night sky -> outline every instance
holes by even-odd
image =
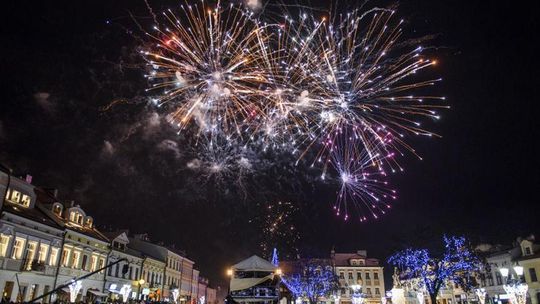
[[[260,217],[261,205],[268,201],[294,201],[300,210],[294,216],[294,224],[301,233],[300,252],[305,256],[327,255],[333,245],[339,251],[367,249],[369,255],[384,259],[393,251],[407,245],[430,246],[437,243],[442,234],[463,234],[475,241],[509,243],[516,237],[539,232],[537,191],[539,187],[538,100],[540,84],[537,63],[540,42],[537,12],[527,4],[444,1],[402,1],[397,12],[406,20],[405,33],[412,38],[433,34],[430,52],[439,62],[434,72],[445,80],[436,87],[436,93],[445,96],[451,109],[443,112],[441,121],[427,125],[443,138],[408,138],[424,160],[408,155],[400,160],[407,172],[390,177],[400,197],[387,216],[367,223],[344,222],[329,212],[336,193],[329,188],[311,182],[309,177],[298,178],[294,168],[277,169],[271,167],[259,177],[246,180],[246,193],[227,182],[218,185],[200,180],[187,170],[184,156],[189,148],[164,121],[160,114],[147,105],[146,84],[137,51],[142,34],[130,16],[140,21],[143,26],[150,26],[150,13],[143,0],[119,1],[10,1],[3,5],[1,54],[2,90],[0,105],[0,161],[14,168],[17,175],[32,174],[35,184],[59,188],[61,199],[77,201],[103,229],[129,228],[133,232],[148,232],[154,240],[177,244],[195,260],[204,275],[219,284],[228,265],[259,250],[260,235],[249,220]],[[174,5],[177,1],[149,1],[155,13]],[[320,6],[326,1],[312,1],[313,5]]]

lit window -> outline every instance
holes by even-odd
[[[98,257],[93,255],[91,258],[91,259],[90,271],[94,271],[98,268],[96,268],[98,259]]]
[[[18,191],[12,189],[10,192],[10,194],[8,196],[8,200],[15,203],[19,203],[19,202],[21,198],[21,193]]]
[[[103,268],[105,265],[105,260],[102,258],[100,258],[99,261],[99,269]],[[103,270],[101,270],[101,273],[103,273]]]
[[[59,248],[51,248],[51,251],[49,257],[49,265],[54,266],[58,265],[57,264],[57,260],[58,256]]]
[[[44,263],[45,263],[47,255],[49,249],[49,245],[47,244],[43,244],[43,242],[40,246],[38,258],[39,262]]]
[[[31,270],[33,261],[35,256],[38,243],[34,241],[29,241],[28,244],[26,256],[26,265],[25,269],[27,270]]]
[[[21,199],[20,204],[26,207],[29,207],[30,205],[30,196],[26,195],[23,194]]]
[[[83,219],[84,217],[80,212],[72,211],[70,213],[70,221],[76,223],[80,225],[83,225]]]
[[[0,237],[0,256],[5,257],[7,253],[8,243],[9,245],[10,236],[1,234]]]
[[[86,220],[85,226],[89,227],[87,228],[92,228],[93,221],[92,217],[87,217]]]
[[[13,250],[12,259],[21,259],[23,255],[24,249],[24,247],[26,240],[22,238],[16,237],[15,240],[13,247]]]
[[[56,203],[53,207],[53,214],[54,212],[57,216],[61,217],[62,215],[62,206],[60,204]]]
[[[78,268],[78,266],[80,258],[81,253],[77,251],[74,251],[73,254],[72,258],[71,263],[72,268]]]
[[[68,267],[69,263],[69,259],[71,251],[70,249],[64,249],[62,253],[62,257],[61,264],[63,267]]]

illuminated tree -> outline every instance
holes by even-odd
[[[290,273],[285,273],[282,277],[282,282],[288,288],[295,298],[304,298],[308,300],[310,304],[316,304],[321,297],[326,297],[330,296],[338,290],[339,283],[337,277],[331,264],[324,260],[311,259],[295,262],[292,266]]]
[[[475,283],[474,276],[480,269],[481,265],[480,261],[473,251],[468,246],[464,237],[443,237],[444,245],[444,253],[438,257],[432,257],[427,249],[406,249],[396,253],[389,258],[388,262],[398,267],[400,271],[400,278],[403,280],[418,280],[421,287],[425,288],[430,297],[432,304],[436,304],[436,298],[441,288],[447,283],[451,282],[456,284],[466,290],[470,290]]]

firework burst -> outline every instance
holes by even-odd
[[[403,139],[408,134],[431,136],[435,134],[421,128],[420,118],[438,119],[437,109],[441,107],[428,102],[445,98],[413,93],[436,83],[441,79],[416,80],[415,74],[419,71],[434,65],[436,62],[422,56],[422,47],[411,47],[406,43],[400,43],[402,21],[394,21],[394,11],[385,9],[374,9],[362,14],[357,9],[347,14],[339,14],[328,19],[324,17],[317,20],[311,15],[302,13],[297,21],[287,16],[278,31],[279,45],[274,61],[275,79],[282,79],[274,100],[275,106],[270,110],[278,115],[266,115],[267,118],[277,117],[282,130],[273,132],[287,134],[293,149],[300,152],[299,158],[309,154],[310,149],[318,150],[315,160],[322,161],[327,155],[327,142],[337,130],[348,129],[353,131],[369,155],[385,154],[391,151],[401,151],[401,147],[415,152]]]
[[[390,202],[396,199],[396,191],[390,188],[387,180],[388,178],[383,165],[384,162],[389,160],[394,156],[391,154],[383,156],[379,155],[369,155],[365,149],[359,149],[358,139],[355,133],[348,134],[345,132],[336,132],[335,140],[329,148],[330,157],[327,162],[331,168],[325,168],[323,178],[330,171],[333,175],[333,180],[339,184],[339,189],[337,192],[337,197],[333,208],[337,216],[341,216],[347,221],[354,211],[361,223],[369,218],[376,219],[380,216],[386,214],[391,207]]]
[[[347,220],[353,212],[358,213],[360,221],[379,217],[390,208],[388,202],[396,198],[395,191],[388,188],[386,170],[392,172],[404,170],[394,155],[404,155],[407,150],[418,155],[406,140],[406,135],[437,136],[422,127],[423,120],[439,120],[440,101],[445,98],[431,95],[428,89],[442,79],[419,77],[420,72],[436,64],[414,40],[403,40],[402,21],[396,18],[394,10],[379,8],[363,11],[356,9],[344,14],[331,12],[320,18],[305,7],[298,7],[301,12],[297,18],[287,12],[278,22],[263,22],[264,10],[260,15],[253,12],[255,1],[248,1],[245,6],[223,5],[219,0],[213,8],[202,1],[194,5],[182,4],[178,14],[168,11],[163,13],[163,22],[148,34],[153,43],[143,53],[148,64],[153,102],[168,113],[167,120],[181,131],[193,133],[197,156],[187,164],[188,168],[199,171],[208,180],[224,181],[235,176],[240,180],[253,170],[254,153],[260,156],[269,149],[293,154],[297,164],[302,159],[322,170],[321,181],[339,181],[339,189],[333,209]]]
[[[170,112],[169,116],[179,128],[184,129],[195,120],[201,131],[214,132],[221,132],[241,134],[242,126],[251,118],[262,113],[256,101],[260,94],[260,86],[269,82],[261,64],[266,52],[265,43],[268,39],[267,31],[252,16],[253,12],[236,7],[232,4],[223,6],[218,2],[214,9],[202,2],[192,5],[187,4],[181,5],[180,14],[176,14],[169,10],[163,13],[164,26],[154,26],[154,31],[146,34],[153,39],[153,45],[143,53],[149,65],[150,72],[147,76],[153,84],[150,90],[159,93],[152,101],[159,107],[166,106]]]

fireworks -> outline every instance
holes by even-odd
[[[298,242],[300,238],[298,229],[294,224],[294,216],[299,210],[292,202],[280,202],[269,204],[262,204],[261,208],[262,212],[261,216],[251,221],[259,224],[262,231],[262,238],[260,244],[260,248],[264,256],[265,255],[270,255],[273,248],[278,248],[279,252],[286,258],[294,258],[298,253]]]
[[[337,216],[341,216],[346,220],[348,220],[352,211],[356,211],[361,222],[366,221],[370,217],[376,219],[380,216],[385,214],[391,207],[389,202],[396,199],[396,191],[389,188],[387,180],[387,175],[382,164],[385,161],[392,158],[392,154],[382,157],[379,155],[371,155],[364,149],[359,150],[355,145],[354,134],[339,133],[336,137],[337,141],[333,143],[330,149],[331,159],[329,163],[333,168],[336,173],[336,179],[340,186],[337,194],[337,198],[334,207]]]
[[[256,100],[260,94],[260,86],[269,81],[260,64],[266,51],[264,43],[268,38],[266,32],[251,15],[249,11],[238,8],[233,5],[223,7],[220,3],[212,9],[202,2],[194,5],[182,5],[178,16],[170,10],[163,13],[164,26],[154,26],[154,31],[146,34],[153,39],[154,46],[143,52],[151,70],[147,77],[152,83],[151,90],[160,94],[152,101],[159,107],[166,106],[171,112],[168,116],[181,128],[185,128],[194,120],[202,131],[213,132],[241,133],[242,124],[260,113]]]
[[[340,185],[334,207],[337,214],[348,220],[353,209],[357,211],[361,221],[381,216],[390,208],[389,201],[396,199],[395,191],[388,188],[386,170],[393,172],[403,169],[394,156],[404,154],[405,149],[417,155],[405,138],[408,134],[430,136],[436,135],[421,127],[422,120],[438,120],[441,97],[430,95],[428,88],[442,79],[421,78],[418,73],[437,63],[422,54],[423,48],[401,39],[403,22],[395,17],[395,10],[376,8],[363,12],[355,9],[346,13],[332,12],[325,16],[318,16],[302,6],[298,19],[287,13],[277,22],[264,22],[264,11],[260,15],[253,13],[254,3],[260,9],[260,1],[248,1],[243,5],[223,5],[220,1],[213,7],[202,1],[194,5],[182,4],[178,14],[170,10],[163,13],[163,21],[148,34],[153,43],[143,53],[149,65],[150,91],[154,93],[153,102],[168,112],[168,120],[182,132],[194,131],[195,137],[207,139],[196,143],[201,150],[201,156],[189,162],[187,167],[218,179],[226,179],[237,173],[242,176],[254,169],[249,159],[240,152],[248,147],[252,153],[263,153],[269,149],[294,154],[297,163],[303,160],[322,170],[321,181],[338,181]]]

